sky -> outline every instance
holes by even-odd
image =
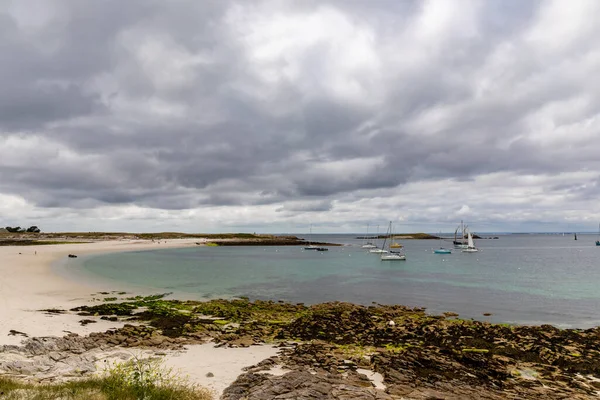
[[[384,226],[391,220],[398,232],[452,231],[462,219],[476,232],[561,231],[597,231],[600,213],[600,79],[594,78],[600,71],[600,2],[596,0],[367,0],[188,0],[69,1],[65,0],[0,0],[0,226],[38,226],[44,231],[308,232],[365,232],[367,224]]]

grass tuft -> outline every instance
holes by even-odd
[[[0,377],[0,399],[5,400],[149,400],[209,400],[213,397],[209,390],[190,383],[186,380],[176,375],[171,369],[163,367],[159,359],[145,359],[135,358],[127,362],[112,365],[102,376],[57,384],[40,384],[22,383],[12,379]]]

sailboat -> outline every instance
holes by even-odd
[[[598,240],[597,239],[595,243],[597,245],[595,246],[600,246],[600,223],[599,225],[599,229]]]
[[[403,248],[403,245],[399,243],[395,242],[395,236],[391,236],[390,248],[399,249],[399,248]]]
[[[312,223],[310,226],[310,234],[308,242],[309,243],[307,247],[304,247],[304,250],[326,251],[328,251],[328,248],[312,245],[310,240],[312,236]]]
[[[471,253],[478,252],[478,249],[475,247],[473,239],[472,234],[467,230],[468,243],[467,248],[462,249],[462,253],[463,252]]]
[[[462,219],[460,224],[456,229],[454,235],[454,239],[453,243],[455,248],[468,248],[466,231],[468,227],[464,225]],[[458,235],[459,230],[460,232],[460,238]]]
[[[577,235],[575,232],[574,234],[574,240],[579,240],[577,239]]]
[[[366,242],[362,245],[362,248],[367,249],[373,249],[378,247],[371,242],[367,240],[369,240],[368,233],[369,235],[369,223],[367,226],[367,233],[365,237]]]
[[[379,254],[384,253],[389,253],[387,252],[389,251],[382,248],[378,248],[376,245],[375,248],[371,248],[369,251],[369,253]],[[376,237],[378,238],[379,236],[378,231],[379,233],[379,225],[377,228],[377,233]],[[384,243],[385,245],[385,240]]]
[[[392,251],[391,248],[390,249],[389,251],[384,249],[382,250],[386,251],[386,253],[381,255],[381,261],[405,261],[406,259],[406,255],[398,251]],[[390,247],[392,243],[393,243],[391,238],[393,237],[392,232],[392,223],[391,220],[389,224],[388,233],[384,241],[383,247],[385,248],[385,244],[387,240],[387,237],[390,237]]]
[[[451,254],[451,250],[446,248],[442,247],[442,240],[441,231],[439,235],[440,244],[440,248],[438,249],[434,249],[434,253],[437,254]]]

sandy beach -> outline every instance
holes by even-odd
[[[69,333],[76,333],[80,335],[121,327],[124,323],[106,321],[97,319],[97,323],[82,326],[79,322],[83,317],[71,314],[47,314],[38,310],[53,308],[65,310],[88,303],[96,292],[102,289],[107,290],[106,286],[100,288],[92,282],[85,282],[70,280],[53,272],[51,265],[70,254],[81,256],[94,254],[195,246],[199,239],[174,239],[159,242],[148,240],[105,241],[81,244],[42,245],[28,246],[0,246],[0,345],[19,345],[25,337],[20,334],[11,334],[11,331],[17,331],[30,337],[63,336]],[[276,354],[276,349],[271,346],[253,346],[241,349],[214,348],[212,344],[188,346],[185,352],[168,353],[165,363],[189,377],[195,382],[213,390],[217,396],[242,372],[242,368],[249,366]]]
[[[102,289],[90,282],[73,281],[52,272],[51,264],[71,254],[82,255],[173,247],[183,247],[195,245],[198,240],[184,239],[158,242],[146,240],[124,241],[112,241],[75,244],[20,246],[10,246],[0,247],[0,322],[0,344],[19,344],[23,336],[9,336],[9,330],[22,332],[30,336],[63,336],[67,331],[82,334],[117,327],[121,324],[100,320],[95,326],[81,326],[78,322],[81,318],[75,315],[45,315],[37,310],[53,308],[68,309],[88,302],[95,291]]]

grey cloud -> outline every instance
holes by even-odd
[[[352,201],[413,183],[449,179],[459,182],[496,172],[539,174],[553,174],[585,168],[600,169],[594,141],[566,146],[532,137],[532,116],[550,103],[584,96],[588,105],[556,117],[557,128],[598,116],[599,99],[578,72],[576,62],[567,73],[541,57],[524,38],[539,16],[543,2],[500,1],[480,2],[474,14],[475,35],[453,34],[461,27],[451,26],[439,34],[440,47],[414,43],[422,60],[411,59],[410,42],[421,40],[410,31],[428,3],[417,1],[238,2],[226,1],[195,2],[182,0],[81,3],[58,1],[52,19],[32,33],[26,30],[15,15],[0,13],[0,47],[4,50],[0,69],[0,138],[22,138],[23,131],[32,132],[80,156],[66,160],[41,160],[35,165],[0,163],[0,193],[18,194],[41,208],[71,207],[77,209],[129,204],[168,210],[184,210],[212,206],[255,206],[278,204],[276,210],[293,213],[333,211],[336,198]],[[339,11],[349,23],[372,34],[371,49],[377,60],[366,64],[369,54],[353,54],[353,43],[334,42],[323,25],[289,38],[279,25],[252,49],[248,37],[266,26],[232,26],[228,18],[233,7],[257,8],[268,22],[271,11],[301,19],[329,7]],[[378,158],[382,163],[361,173],[332,172],[318,164]],[[565,53],[573,59],[583,59],[592,43],[580,43]],[[356,98],[339,97],[338,88],[355,87]],[[489,72],[487,67],[506,55],[505,67]],[[235,24],[252,24],[250,11],[245,16]],[[456,1],[456,7],[470,7],[477,2]],[[349,58],[333,71],[337,56]],[[480,90],[486,84],[493,86],[489,93]],[[285,54],[269,62],[269,54]],[[312,33],[319,37],[306,45]]]
[[[327,211],[331,211],[332,207],[331,201],[323,200],[312,201],[308,200],[300,203],[289,203],[281,207],[276,210],[278,212],[306,212]]]

